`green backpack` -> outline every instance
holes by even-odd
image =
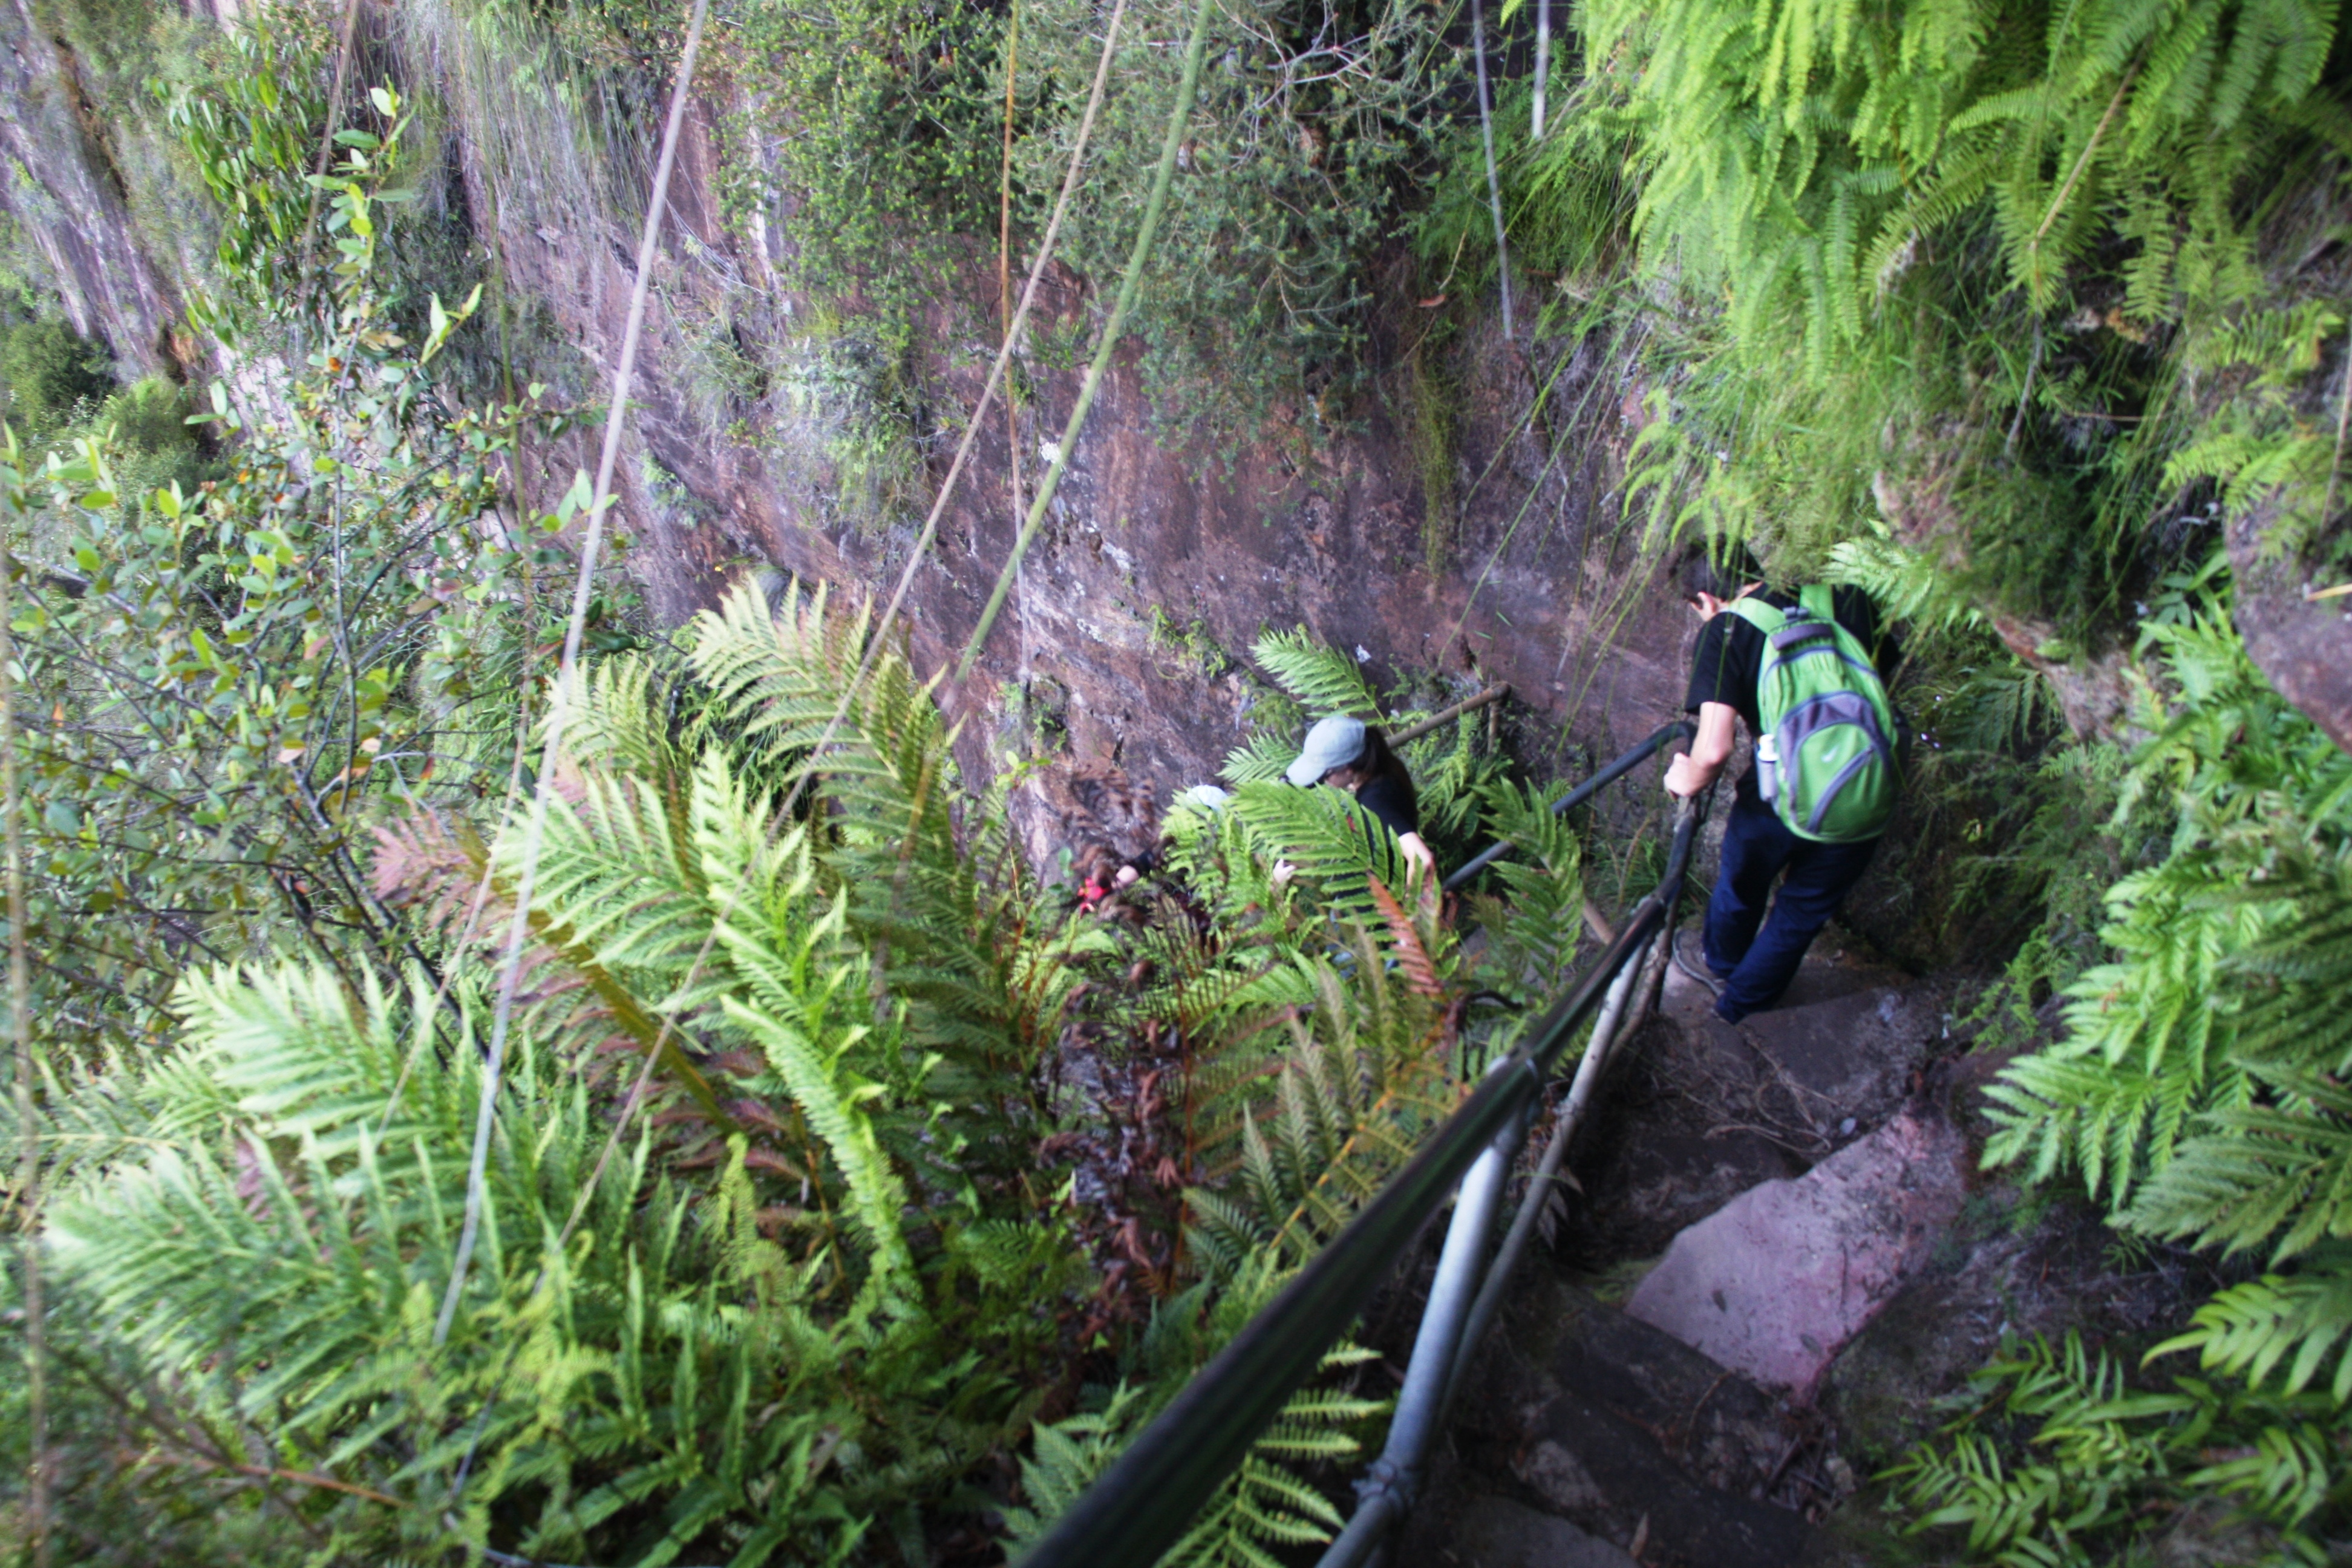
[[[1760,790],[1790,830],[1803,839],[1832,843],[1859,842],[1883,834],[1892,816],[1900,783],[1893,710],[1874,665],[1858,638],[1833,620],[1829,587],[1818,584],[1801,589],[1799,606],[1784,612],[1751,596],[1729,606],[1763,634],[1767,641],[1758,678],[1758,704],[1764,732],[1758,741]]]

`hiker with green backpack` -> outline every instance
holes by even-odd
[[[1701,554],[1682,568],[1684,595],[1705,621],[1694,658],[1685,710],[1697,715],[1697,732],[1688,752],[1674,757],[1664,785],[1675,796],[1694,795],[1713,782],[1734,753],[1736,718],[1757,738],[1757,762],[1738,780],[1726,826],[1719,871],[1699,936],[1703,974],[1678,952],[1677,962],[1716,989],[1716,1013],[1729,1023],[1774,1005],[1792,980],[1811,942],[1862,875],[1892,816],[1900,782],[1896,721],[1885,688],[1898,656],[1868,596],[1858,589],[1810,586],[1792,596],[1769,588],[1745,562],[1722,563]],[[1771,885],[1785,871],[1776,898]]]

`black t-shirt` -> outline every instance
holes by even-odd
[[[1388,776],[1375,776],[1358,788],[1355,798],[1362,808],[1379,819],[1399,837],[1418,831],[1418,818],[1403,786]]]
[[[1761,730],[1758,687],[1765,635],[1743,616],[1727,610],[1709,620],[1702,629],[1694,657],[1685,710],[1696,714],[1704,701],[1720,702],[1736,709],[1753,734]],[[1832,592],[1832,617],[1871,651],[1882,679],[1890,680],[1901,655],[1894,635],[1881,631],[1876,607],[1867,594],[1858,588],[1842,585]],[[1754,596],[1784,611],[1798,605],[1795,597],[1765,589]]]

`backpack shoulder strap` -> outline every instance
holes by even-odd
[[[1727,605],[1727,610],[1750,623],[1769,638],[1782,628],[1786,623],[1785,613],[1754,595],[1748,595]]]
[[[1800,603],[1806,611],[1824,620],[1834,620],[1833,590],[1830,585],[1823,584],[1803,585],[1799,594]]]

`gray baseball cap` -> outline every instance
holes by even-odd
[[[1360,720],[1334,715],[1318,721],[1307,732],[1297,758],[1286,768],[1285,775],[1291,784],[1303,787],[1316,784],[1330,770],[1352,764],[1365,752],[1367,726]]]

